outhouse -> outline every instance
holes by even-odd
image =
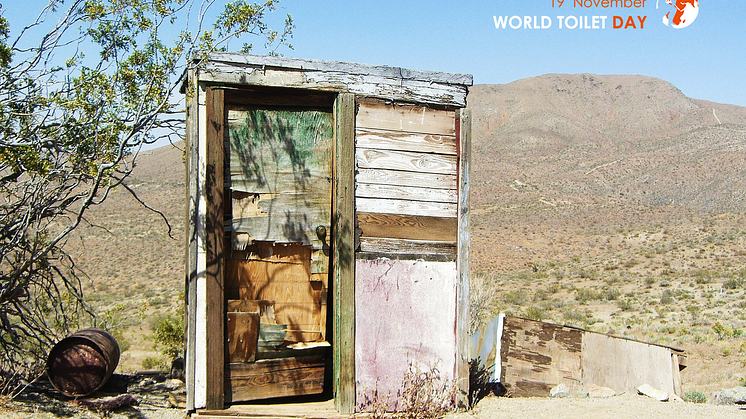
[[[325,393],[340,413],[353,413],[372,397],[394,398],[412,368],[430,368],[454,389],[452,402],[463,403],[468,393],[468,295],[469,245],[468,218],[470,120],[465,105],[472,76],[380,66],[216,52],[190,66],[184,88],[187,99],[186,163],[188,180],[188,225],[186,241],[186,348],[187,410],[217,410],[249,401]]]

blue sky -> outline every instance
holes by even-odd
[[[552,0],[502,0],[480,1],[411,0],[391,1],[282,0],[281,11],[292,14],[297,26],[293,40],[294,50],[284,52],[285,56],[383,64],[409,68],[474,74],[474,84],[508,83],[523,78],[549,73],[637,74],[661,78],[672,83],[690,97],[746,106],[746,0],[701,0],[699,16],[688,28],[676,29],[662,24],[664,14],[675,9],[659,0],[660,9],[656,9],[656,0],[645,0],[645,8],[573,8],[573,0],[565,0],[562,7],[552,7]],[[492,16],[550,16],[553,26],[548,29],[496,29]],[[595,16],[608,16],[605,29],[559,29],[557,16]],[[644,28],[612,29],[612,18],[616,16],[646,16]]]
[[[635,8],[572,7],[575,0],[564,0],[562,7],[557,7],[560,0],[395,0],[281,0],[279,12],[271,19],[280,26],[285,14],[292,14],[296,24],[292,50],[281,50],[284,56],[389,65],[408,68],[473,74],[475,84],[507,83],[523,78],[553,73],[638,74],[656,77],[669,81],[690,97],[746,106],[746,0],[701,0],[699,16],[688,28],[678,29],[664,26],[661,21],[666,12],[674,10],[662,0],[657,0],[661,9],[656,9],[656,0],[645,0],[645,7]],[[553,21],[550,29],[496,29],[492,16],[547,16]],[[0,0],[11,23],[31,19],[47,1],[41,0]],[[605,29],[559,29],[558,16],[574,16],[578,17],[607,16]],[[646,16],[644,28],[612,29],[612,18],[616,16]],[[238,42],[232,45],[236,50],[241,46]]]

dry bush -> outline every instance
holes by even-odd
[[[363,403],[359,406],[360,410],[369,412],[372,418],[376,419],[383,418],[408,419],[434,419],[443,417],[454,409],[455,397],[455,385],[450,381],[443,378],[439,370],[435,366],[424,369],[410,363],[409,369],[405,374],[400,388],[394,397],[390,394],[381,394],[375,389],[371,395],[366,395]]]

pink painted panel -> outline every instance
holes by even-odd
[[[422,370],[437,368],[443,379],[452,382],[455,373],[456,351],[455,325],[456,319],[456,287],[458,276],[455,262],[404,261],[380,259],[376,260],[357,260],[355,278],[355,341],[357,404],[362,408],[367,398],[377,391],[379,401],[388,398],[392,401],[401,387],[407,371],[413,366]]]

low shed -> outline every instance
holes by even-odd
[[[187,334],[187,410],[219,409],[247,401],[322,393],[333,399],[338,413],[354,413],[371,397],[394,398],[410,368],[435,370],[456,390],[453,402],[462,403],[468,394],[468,283],[469,261],[468,204],[470,119],[464,105],[472,76],[349,63],[216,53],[190,67],[185,85],[187,112],[188,231],[186,240]]]

